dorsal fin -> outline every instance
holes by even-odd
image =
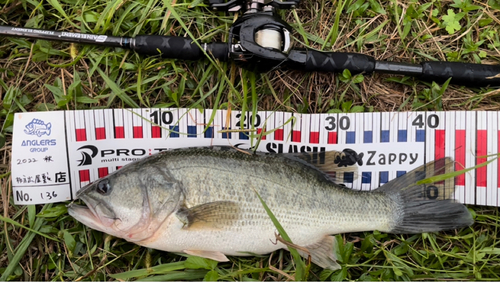
[[[294,160],[299,160],[306,163],[328,175],[333,182],[338,183],[343,183],[343,175],[348,172],[353,174],[353,181],[358,177],[358,165],[363,165],[363,153],[358,154],[353,149],[344,149],[342,152],[338,151],[310,152],[287,153],[283,153],[284,157]]]

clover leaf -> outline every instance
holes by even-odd
[[[466,13],[461,13],[455,14],[453,10],[452,9],[448,9],[447,14],[442,17],[443,23],[445,25],[445,29],[447,30],[449,34],[453,34],[457,31],[461,29],[462,27],[459,22],[463,17]]]

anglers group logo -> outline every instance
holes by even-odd
[[[35,135],[39,137],[43,136],[44,135],[50,136],[51,132],[51,123],[46,123],[43,121],[39,119],[34,118],[32,121],[25,126],[24,132],[29,135]]]
[[[79,150],[82,155],[82,159],[76,161],[81,162],[77,165],[80,166],[90,165],[92,164],[92,160],[98,153],[98,148],[92,145],[87,145],[79,148],[76,150]]]

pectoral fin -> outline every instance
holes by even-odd
[[[179,220],[185,224],[184,229],[194,230],[195,229],[202,229],[219,230],[236,225],[237,222],[240,218],[240,209],[236,203],[228,201],[217,201],[196,206],[189,208],[182,208],[176,213]]]
[[[190,255],[197,256],[210,259],[221,262],[226,262],[230,260],[223,254],[223,253],[215,251],[192,250],[183,250],[183,252]]]
[[[336,240],[334,236],[325,236],[322,240],[316,243],[304,247],[309,251],[309,253],[303,250],[297,250],[300,255],[305,258],[311,257],[312,262],[323,268],[333,270],[337,270],[342,267],[337,263],[337,259],[333,251],[334,246]]]

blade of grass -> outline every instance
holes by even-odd
[[[71,21],[71,20],[66,13],[65,10],[57,0],[47,0],[48,3],[53,7],[66,19],[68,23],[72,25],[73,27],[78,28],[78,26]]]
[[[149,0],[146,5],[143,9],[143,12],[139,20],[135,30],[133,34],[133,36],[135,36],[139,34],[143,28],[145,21],[150,14],[151,11],[150,11],[152,7],[156,6],[158,0]]]
[[[162,281],[178,281],[199,280],[204,278],[206,276],[205,275],[210,271],[206,270],[201,269],[203,270],[195,270],[177,271],[173,271],[168,274],[164,275],[154,276],[141,279],[137,280],[140,281],[153,281],[157,282]]]
[[[132,278],[136,278],[150,275],[167,273],[168,272],[185,269],[185,260],[180,262],[176,262],[159,265],[150,268],[146,268],[142,269],[132,270],[116,274],[110,274],[109,276],[115,279],[122,280],[129,280]]]
[[[24,256],[28,248],[36,235],[39,234],[45,237],[44,235],[38,232],[42,226],[46,221],[42,218],[36,218],[33,229],[25,228],[29,231],[23,238],[20,243],[16,248],[15,253],[12,259],[9,263],[2,275],[0,277],[0,281],[7,281],[7,280],[18,265],[20,261]],[[52,207],[52,204],[47,204],[43,207],[42,211],[51,207]],[[12,219],[6,219],[2,217],[2,221],[10,220]],[[13,225],[19,226],[21,224],[17,223]],[[55,241],[59,240],[53,239]]]
[[[298,281],[304,281],[307,279],[307,275],[308,269],[304,261],[295,248],[289,246],[288,248],[293,258],[296,265],[296,269],[295,280]],[[255,192],[264,208],[278,231],[283,239],[289,243],[293,243],[283,227],[279,222],[270,209],[261,197],[257,191]]]
[[[49,236],[34,229],[27,227],[9,218],[6,218],[0,215],[0,220],[26,230],[33,233],[54,241],[59,242],[60,240]],[[35,226],[36,228],[36,222],[37,224],[36,220],[35,223],[32,227]],[[29,213],[29,209],[28,207],[28,211]]]
[[[333,47],[338,37],[339,26],[340,22],[340,16],[342,15],[342,11],[346,3],[346,1],[338,0],[341,2],[336,4],[337,8],[335,14],[335,20],[334,25],[327,36],[327,37],[322,45],[321,49],[322,51],[330,40],[331,47],[332,45]]]
[[[223,78],[228,84],[228,86],[233,93],[239,93],[229,79],[220,65],[210,56],[209,55],[196,39],[193,34],[189,31],[189,29],[186,25],[182,19],[172,6],[170,2],[172,1],[170,0],[163,2],[173,17],[176,19],[196,45],[198,45],[202,51],[203,51],[206,56],[206,57],[211,63],[211,64],[215,66],[219,72],[223,74]]]
[[[292,13],[296,22],[296,24],[295,24],[298,29],[298,32],[302,37],[305,45],[309,46],[309,41],[303,26],[301,22],[301,20],[297,13],[295,9],[294,10],[293,8]]]
[[[97,71],[101,76],[106,83],[110,88],[114,94],[120,98],[124,103],[130,107],[139,108],[135,101],[130,98],[121,88],[104,73],[100,68],[96,68]],[[108,104],[111,104],[112,101],[111,98],[109,102],[108,100]]]
[[[116,0],[114,1],[108,2],[107,6],[106,7],[102,12],[100,17],[97,21],[94,28],[93,32],[96,33],[107,30],[114,15],[117,10],[118,10],[117,7],[121,6],[125,0]]]

